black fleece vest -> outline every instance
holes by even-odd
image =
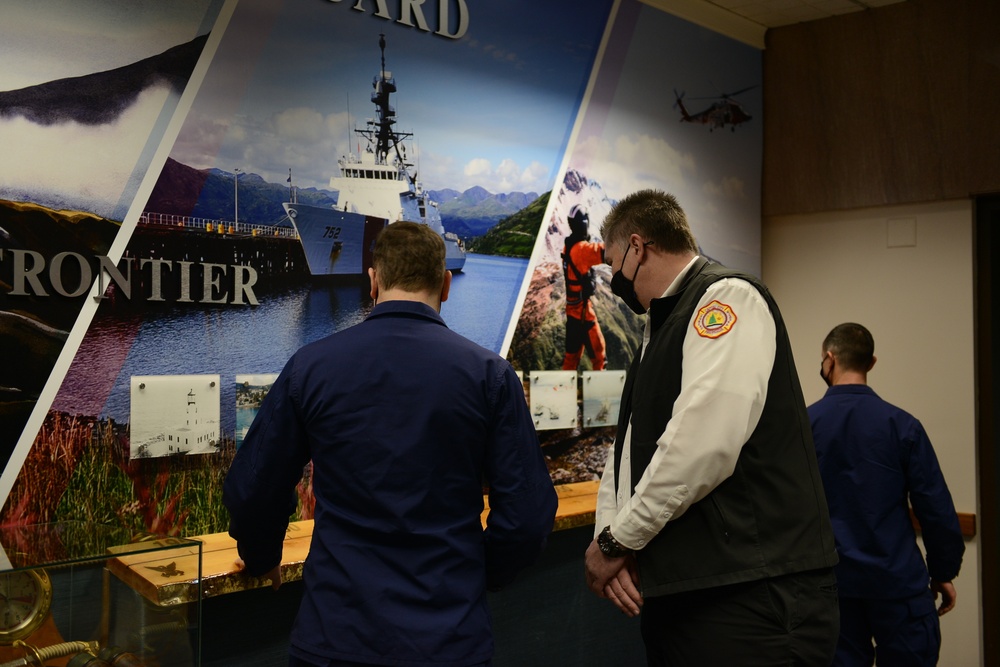
[[[680,391],[684,337],[697,334],[689,325],[697,304],[711,283],[732,276],[750,282],[767,302],[776,326],[776,355],[768,383],[767,396],[760,421],[738,457],[734,474],[675,520],[671,520],[637,555],[643,596],[656,596],[706,588],[833,566],[837,559],[827,505],[821,482],[809,422],[785,326],[769,290],[755,278],[699,258],[678,294],[651,303],[651,339],[640,362],[638,353],[627,375],[615,447],[615,470],[619,470],[622,441],[631,417],[631,493],[648,465],[667,424]]]

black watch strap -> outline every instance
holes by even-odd
[[[622,557],[628,554],[630,550],[616,540],[611,533],[610,526],[606,526],[597,537],[598,547],[604,555],[610,558],[617,558]]]

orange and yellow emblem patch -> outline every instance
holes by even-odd
[[[716,300],[713,301],[699,310],[694,322],[694,327],[699,335],[706,338],[717,338],[731,331],[737,320],[737,316],[731,307]]]

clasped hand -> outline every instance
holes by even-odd
[[[634,556],[630,554],[619,558],[610,558],[602,554],[595,539],[589,546],[585,555],[585,574],[588,588],[597,595],[609,600],[627,616],[634,617],[639,614],[643,603],[642,596],[638,589],[639,579]]]

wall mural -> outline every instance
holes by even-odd
[[[688,218],[703,254],[733,268],[760,275],[760,166],[762,151],[762,126],[751,117],[762,113],[760,53],[756,50],[635,2],[620,4],[588,97],[584,103],[532,257],[533,269],[508,354],[516,367],[527,369],[591,369],[593,361],[585,348],[576,364],[565,355],[568,317],[581,316],[567,305],[567,268],[564,261],[568,244],[576,246],[573,259],[594,293],[589,297],[592,329],[599,329],[604,342],[607,369],[626,369],[641,341],[643,321],[610,292],[612,268],[579,249],[588,242],[603,254],[600,224],[614,203],[634,190],[656,187],[676,195]],[[574,428],[540,433],[554,481],[568,483],[599,480],[615,432],[616,418],[608,428]],[[587,210],[590,222],[583,241],[573,232],[569,219],[576,209]],[[585,414],[577,424],[588,426]]]
[[[0,326],[5,361],[0,368],[0,456],[6,463],[0,482],[0,525],[77,520],[122,524],[137,533],[200,534],[224,531],[229,522],[221,501],[222,479],[261,398],[291,353],[310,342],[363,320],[372,307],[365,278],[374,235],[400,218],[424,222],[442,234],[456,279],[441,312],[449,327],[510,359],[522,376],[556,484],[597,479],[613,434],[622,377],[642,324],[609,293],[610,271],[601,261],[600,221],[616,200],[642,186],[673,191],[685,207],[704,253],[732,267],[759,273],[761,53],[632,0],[580,3],[564,0],[503,6],[471,0],[431,3],[200,0],[168,12],[155,2],[129,2],[129,13],[116,0],[63,1],[61,13],[16,0],[0,28],[0,138],[9,148],[0,159]],[[573,208],[587,211],[591,224],[574,238],[590,244],[595,263],[583,270],[594,291],[588,298],[606,342],[606,363],[595,365],[584,345],[578,359],[566,360],[566,276],[563,261]],[[312,517],[308,468],[299,491],[299,519]]]

